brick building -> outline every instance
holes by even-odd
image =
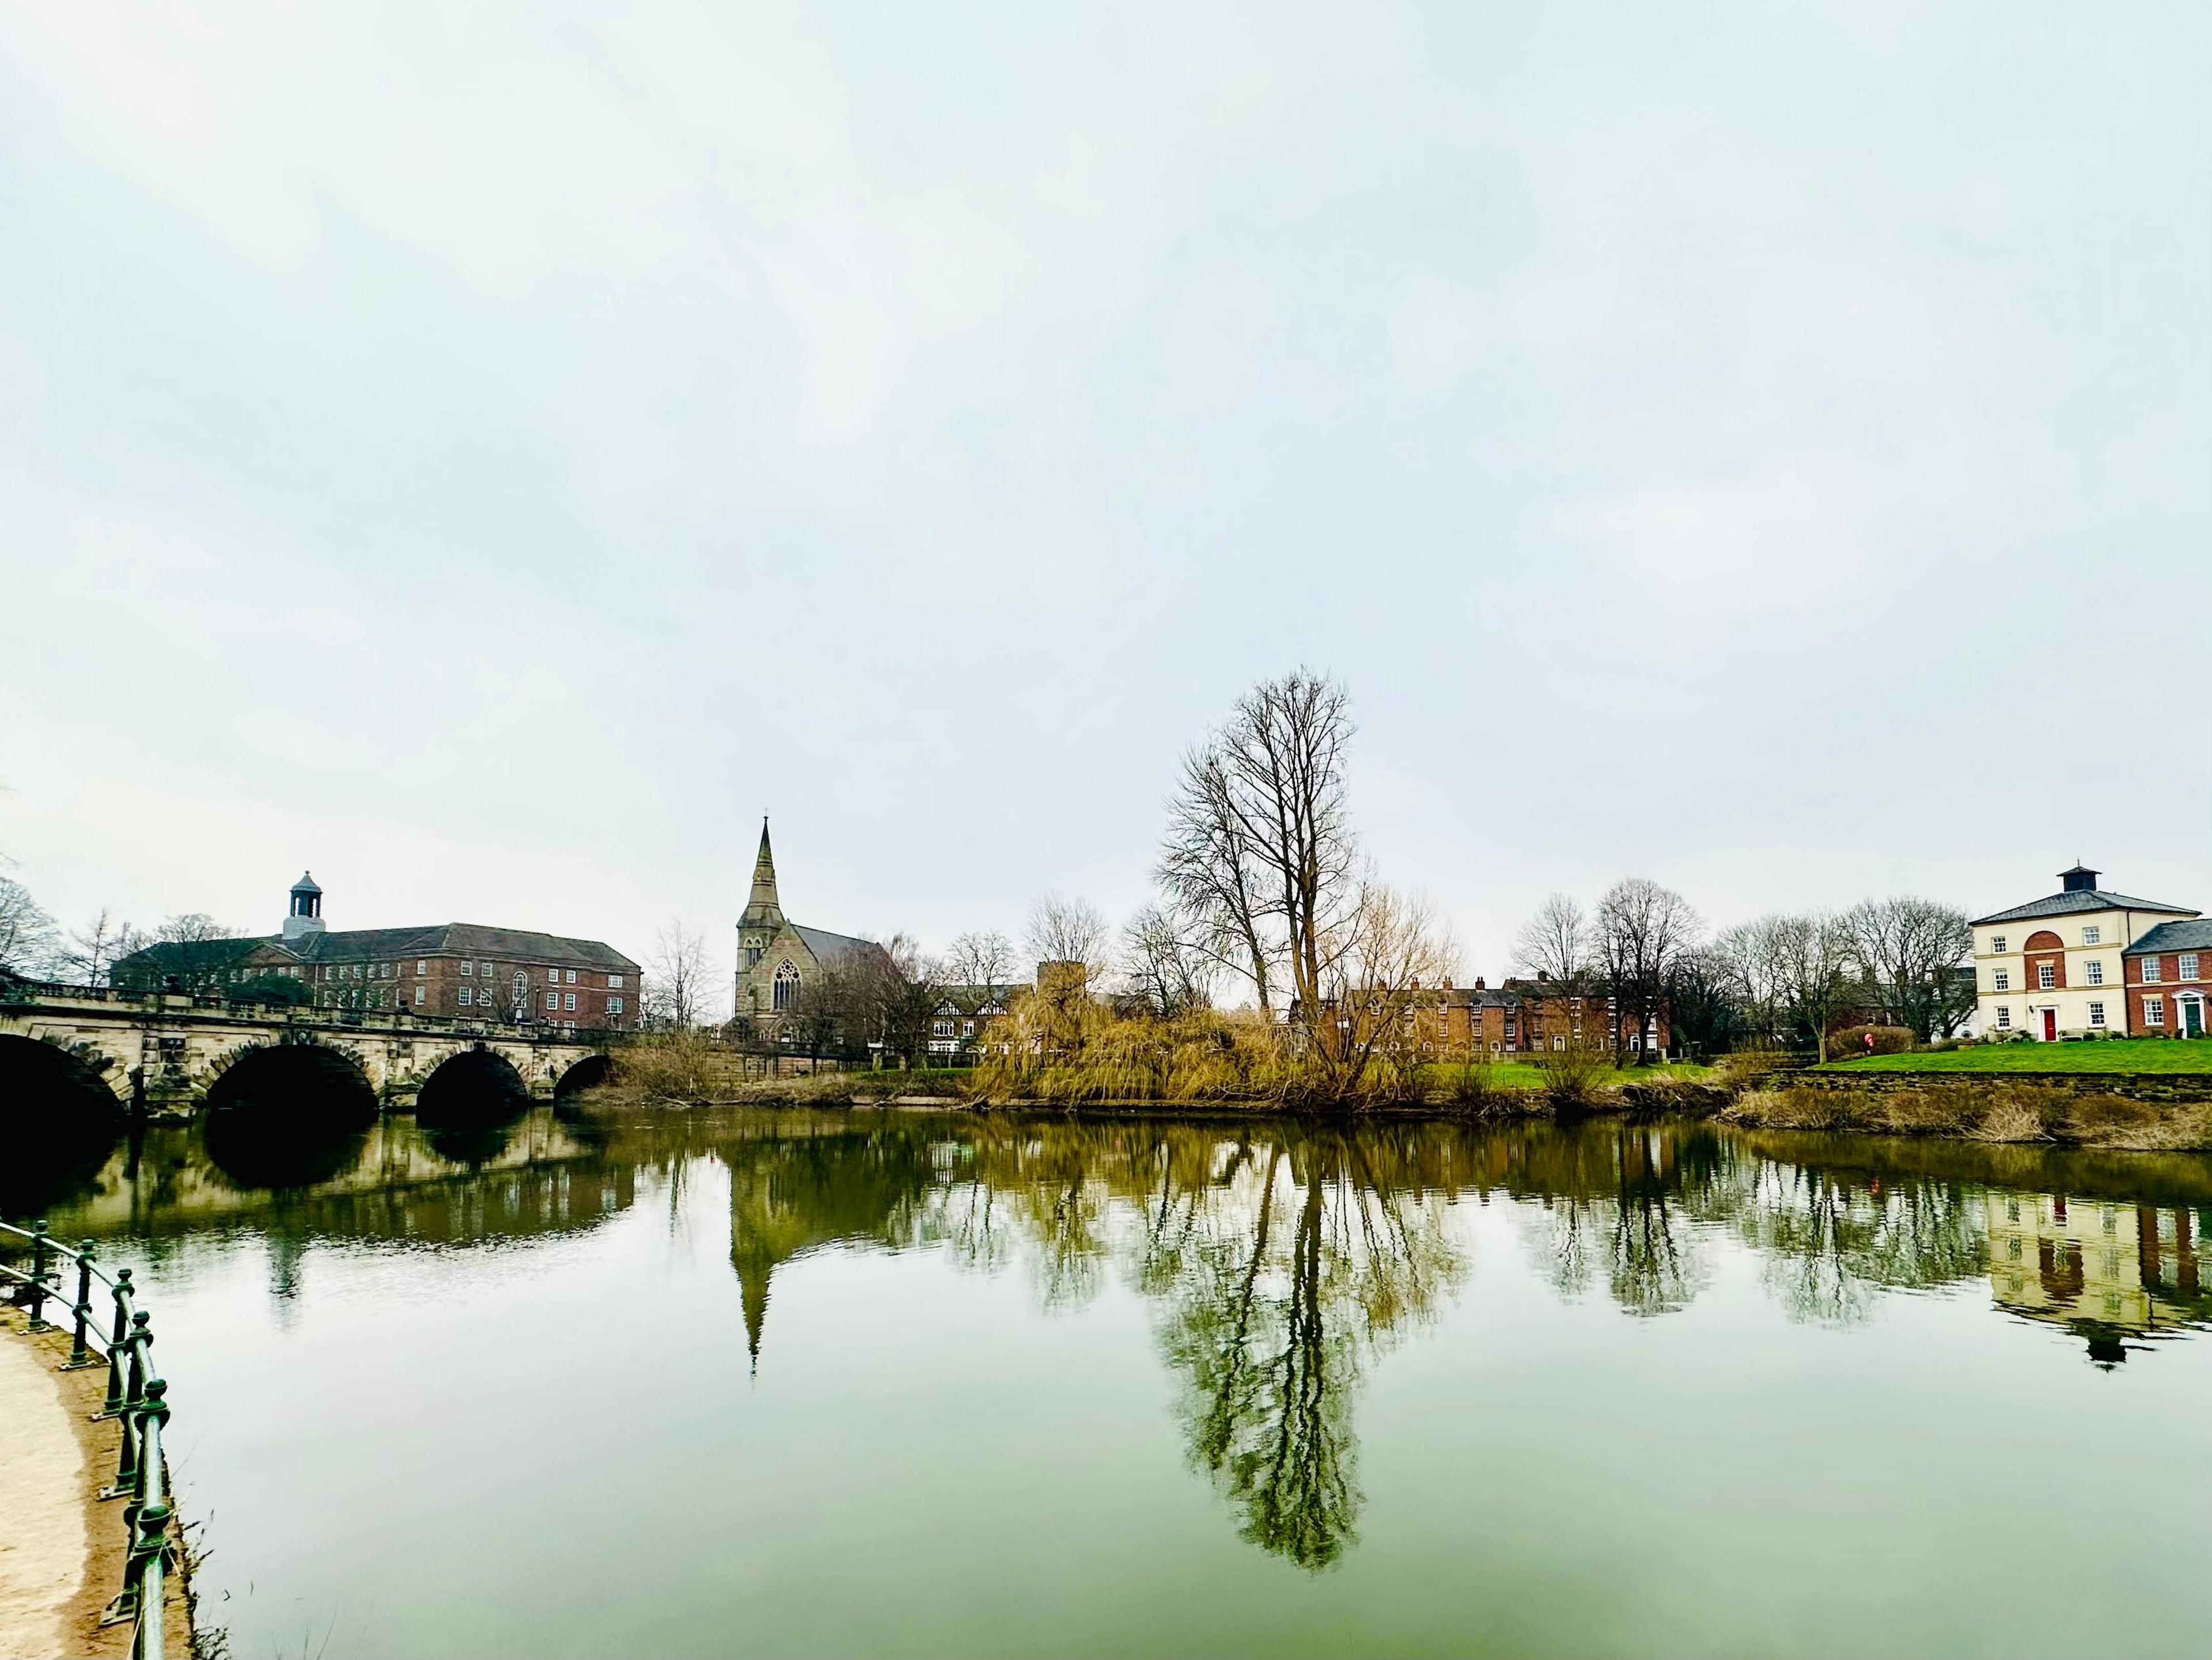
[[[2136,1035],[2199,1038],[2212,1031],[2212,1012],[2208,1012],[2208,999],[2212,999],[2212,921],[2193,919],[2166,921],[2151,929],[2124,953],[2130,1031]]]
[[[582,1029],[633,1028],[638,1025],[641,976],[637,964],[602,942],[469,923],[336,932],[327,930],[321,915],[322,891],[307,874],[292,888],[290,909],[279,935],[155,945],[118,960],[112,976],[117,986],[220,995],[276,982],[295,983],[315,1006],[390,1011],[499,1023],[532,1023]]]

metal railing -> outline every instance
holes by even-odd
[[[28,1310],[33,1332],[57,1330],[60,1323],[46,1318],[49,1302],[67,1311],[73,1342],[63,1371],[85,1369],[105,1361],[109,1377],[100,1417],[119,1420],[121,1433],[115,1479],[97,1495],[102,1499],[122,1499],[126,1550],[123,1586],[103,1615],[102,1624],[133,1624],[132,1660],[162,1660],[166,1581],[178,1548],[168,1534],[172,1516],[162,1442],[169,1412],[167,1383],[154,1371],[149,1316],[137,1306],[130,1268],[119,1268],[112,1279],[96,1266],[96,1244],[88,1239],[73,1250],[54,1239],[41,1219],[30,1231],[0,1222],[0,1247],[19,1240],[30,1244],[29,1268],[0,1259],[0,1283],[10,1302]],[[102,1334],[94,1321],[94,1282],[106,1287],[112,1304],[111,1329]],[[74,1263],[75,1301],[65,1301],[64,1283]]]

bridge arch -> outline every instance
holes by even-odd
[[[608,1082],[612,1075],[613,1063],[611,1056],[602,1052],[587,1055],[570,1065],[558,1077],[553,1088],[556,1102],[568,1099],[586,1090]]]
[[[459,1051],[439,1064],[422,1082],[416,1100],[417,1124],[425,1128],[480,1124],[513,1118],[527,1109],[531,1102],[530,1090],[522,1075],[506,1056],[488,1047],[479,1046]]]
[[[308,1041],[245,1045],[219,1058],[217,1073],[206,1090],[203,1141],[210,1161],[242,1189],[281,1189],[309,1185],[337,1177],[358,1161],[378,1111],[376,1097],[357,1059],[343,1049]]]
[[[101,1074],[111,1067],[104,1056],[85,1055],[52,1040],[0,1034],[0,1217],[19,1221],[84,1188],[112,1152],[125,1129],[125,1108]]]

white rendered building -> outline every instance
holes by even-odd
[[[2042,1042],[2094,1034],[2126,1035],[2130,1030],[2124,953],[2154,927],[2200,915],[2194,909],[2111,893],[2097,886],[2099,873],[2079,866],[2060,873],[2061,892],[1978,919],[1972,924],[1978,1031],[1986,1039],[2024,1033]]]

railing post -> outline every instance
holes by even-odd
[[[78,1280],[73,1314],[73,1339],[71,1353],[64,1370],[79,1370],[91,1364],[88,1344],[88,1329],[92,1315],[91,1285],[96,1244],[92,1239],[82,1240],[77,1251]]]
[[[138,1660],[160,1660],[163,1649],[167,1528],[171,1514],[166,1494],[166,1472],[161,1447],[163,1427],[168,1417],[165,1381],[155,1377],[148,1381],[144,1396],[126,1417],[126,1433],[133,1430],[142,1447],[136,1491],[125,1514],[126,1555],[123,1586],[105,1613],[103,1625],[131,1620],[135,1627],[131,1652]]]
[[[104,1499],[135,1495],[143,1458],[137,1438],[145,1397],[145,1384],[150,1374],[150,1350],[152,1340],[149,1314],[139,1310],[131,1316],[131,1332],[127,1342],[130,1352],[125,1397],[119,1414],[122,1432],[119,1441],[116,1481],[100,1495]]]
[[[28,1304],[30,1316],[29,1330],[40,1332],[51,1329],[42,1315],[46,1294],[46,1278],[52,1244],[46,1219],[41,1219],[33,1225],[33,1259]]]
[[[130,1305],[132,1293],[131,1270],[126,1268],[119,1269],[111,1289],[114,1310],[112,1332],[107,1347],[109,1379],[106,1395],[100,1417],[112,1416],[120,1411],[124,1399],[125,1377],[123,1352],[129,1329]]]

